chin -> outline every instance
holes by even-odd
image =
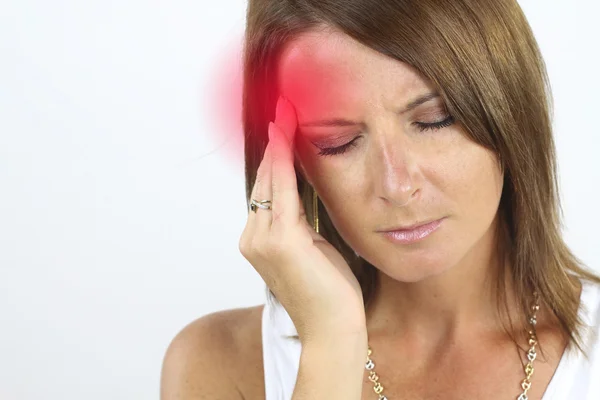
[[[384,269],[380,269],[380,271],[396,281],[408,283],[417,283],[439,275],[451,269],[451,266],[445,263],[441,263],[434,265],[414,265],[409,267],[405,265],[399,265],[397,264]]]
[[[444,273],[450,270],[457,263],[460,257],[455,245],[437,247],[431,245],[420,248],[413,248],[408,251],[393,246],[385,245],[377,250],[369,252],[369,257],[362,256],[366,260],[378,269],[378,270],[392,279],[402,282],[411,283],[419,282]]]

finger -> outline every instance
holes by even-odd
[[[292,103],[284,97],[282,96],[277,104],[276,111],[276,124],[281,127],[292,147],[294,162],[299,161],[299,157],[298,150],[295,146],[295,142],[294,142],[297,131],[297,115]],[[300,198],[299,205],[299,214],[300,218],[305,220],[308,225],[308,222],[304,207]],[[300,162],[294,164],[294,170],[298,169],[303,170]]]
[[[299,202],[295,171],[294,172],[292,142],[294,133],[290,131],[288,136],[282,129],[279,124],[285,125],[290,129],[295,130],[296,122],[292,120],[296,116],[290,104],[280,99],[277,107],[276,122],[270,124],[270,132],[273,145],[271,157],[272,157],[272,180],[273,212],[272,229],[278,231],[287,226],[298,223],[299,219]]]
[[[297,117],[293,106],[285,97],[281,96],[278,100],[276,108],[276,116],[275,121],[276,125],[280,127],[283,132],[286,136],[288,142],[293,143],[295,136],[297,128]]]
[[[271,169],[272,159],[271,161],[272,145],[270,140],[263,154],[263,158],[257,171],[257,175],[252,192],[251,199],[254,199],[258,201],[267,200],[272,200],[272,178]],[[272,211],[260,208],[257,207],[256,212],[250,211],[248,218],[248,227],[256,234],[265,234],[269,231],[272,219]]]

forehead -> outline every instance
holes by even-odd
[[[322,115],[328,111],[357,112],[367,106],[384,107],[400,107],[405,100],[421,94],[428,89],[433,90],[432,86],[411,66],[393,59],[365,46],[346,35],[336,31],[312,31],[298,36],[284,48],[279,60],[278,81],[282,95],[288,98],[296,107],[299,118],[303,115]]]

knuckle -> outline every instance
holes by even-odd
[[[241,238],[238,246],[240,252],[247,260],[251,261],[259,259],[264,257],[266,247],[263,239],[258,238],[255,236],[250,236],[246,235]]]
[[[250,254],[250,246],[247,239],[243,236],[239,240],[238,244],[238,248],[241,254],[247,259]]]
[[[238,246],[240,253],[248,260],[253,257],[256,253],[256,246],[254,238],[248,232],[244,231],[239,241]]]
[[[291,250],[293,244],[291,240],[290,233],[284,229],[278,229],[270,234],[266,233],[262,235],[252,235],[245,231],[242,234],[238,243],[238,248],[241,254],[249,261],[266,260],[283,260]]]

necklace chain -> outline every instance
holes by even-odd
[[[531,315],[528,322],[532,327],[528,330],[529,340],[528,338],[529,349],[526,354],[528,362],[524,367],[525,378],[521,382],[521,393],[517,398],[517,400],[528,400],[528,396],[527,394],[531,387],[531,379],[534,372],[533,363],[537,356],[536,347],[538,342],[535,328],[537,323],[537,311],[539,310],[538,293],[534,292],[533,294],[534,298],[533,304],[531,306]],[[368,379],[374,384],[374,392],[379,396],[377,400],[389,400],[383,393],[384,388],[379,379],[379,377],[374,370],[375,364],[370,357],[372,353],[371,347],[368,346],[365,368],[369,373]]]

